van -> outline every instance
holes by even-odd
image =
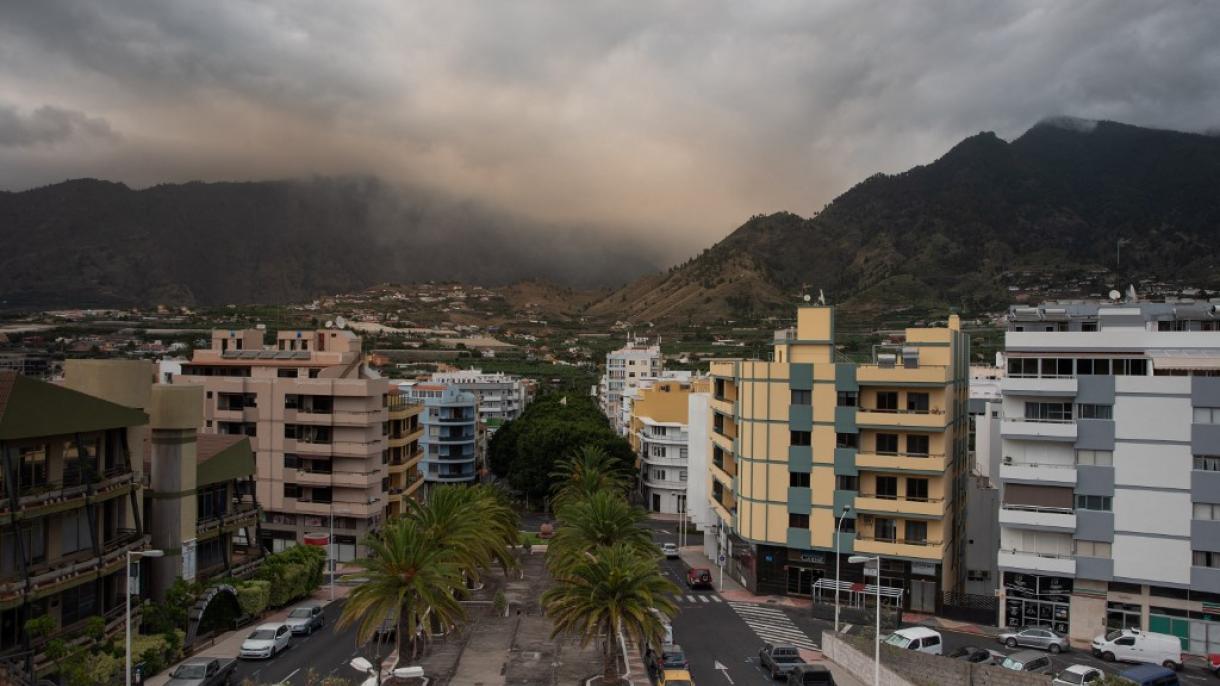
[[[936,655],[942,655],[943,645],[941,634],[934,630],[924,627],[907,627],[896,631],[885,639],[885,643],[906,650],[911,650]]]
[[[1122,680],[1138,686],[1180,686],[1180,682],[1176,673],[1172,669],[1150,665],[1141,665],[1122,672],[1119,676]]]
[[[1182,668],[1181,642],[1177,637],[1166,634],[1145,632],[1135,629],[1124,629],[1114,631],[1096,637],[1091,645],[1093,655],[1108,661],[1114,660],[1159,665],[1169,669],[1178,670]]]

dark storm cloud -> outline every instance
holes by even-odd
[[[70,135],[54,146],[0,148],[0,185],[17,188],[84,173],[148,185],[157,181],[370,173],[553,221],[603,224],[655,238],[669,255],[689,254],[723,235],[751,213],[784,209],[809,214],[860,179],[878,171],[895,172],[934,158],[965,136],[987,129],[1011,139],[1045,116],[1064,114],[1200,132],[1220,124],[1220,9],[1213,3],[1026,2],[622,2],[406,3],[388,0],[263,2],[140,2],[94,3],[47,0],[0,6],[0,94],[27,119],[44,104],[102,118],[123,134],[121,143],[99,148]]]
[[[82,112],[50,106],[43,106],[25,114],[14,107],[0,104],[0,147],[23,147],[58,143],[74,137],[97,140],[114,140],[118,138],[105,119],[89,116]]]

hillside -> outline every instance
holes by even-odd
[[[1116,242],[1123,239],[1121,272],[1101,277],[1124,283],[1148,276],[1213,289],[1220,284],[1216,250],[1220,222],[1220,138],[1136,127],[1117,123],[1059,119],[1040,123],[1010,144],[987,132],[965,139],[933,163],[891,176],[876,174],[838,197],[819,215],[808,219],[785,213],[754,217],[695,259],[665,274],[645,276],[590,307],[589,314],[640,321],[707,321],[772,313],[781,314],[803,294],[824,290],[829,300],[857,313],[880,313],[899,305],[935,308],[957,307],[971,313],[1008,304],[1006,273],[1033,269],[1048,279],[1115,269]]]
[[[0,309],[165,304],[210,305],[234,303],[277,303],[306,300],[320,294],[349,291],[381,282],[457,281],[495,286],[525,279],[546,279],[580,288],[604,286],[658,268],[638,258],[650,252],[619,238],[578,227],[543,226],[457,201],[446,201],[364,179],[330,179],[249,183],[192,183],[133,190],[121,184],[84,179],[16,193],[0,193]]]

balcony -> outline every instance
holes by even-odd
[[[397,474],[406,472],[413,468],[421,462],[422,458],[422,453],[416,453],[413,457],[395,460],[392,458],[388,465],[390,474]]]
[[[916,541],[900,539],[891,539],[877,538],[871,535],[856,533],[854,543],[854,549],[857,554],[872,554],[884,556],[916,558],[932,560],[939,560],[943,559],[944,547],[942,541]]]
[[[925,411],[909,410],[898,410],[867,408],[858,408],[856,415],[857,426],[864,428],[891,428],[900,429],[905,428],[932,431],[943,431],[948,421],[948,416],[943,410],[935,409]]]
[[[900,364],[885,366],[874,364],[862,364],[857,366],[857,382],[862,385],[868,384],[899,385],[946,385],[951,379],[951,369],[946,366],[931,366],[905,367]]]
[[[1075,442],[1077,437],[1077,426],[1075,420],[1056,420],[1028,419],[1021,417],[1003,417],[1001,424],[1001,433],[1004,438],[1022,440],[1038,440]]]
[[[147,537],[132,530],[120,530],[118,536],[102,545],[102,556],[96,556],[92,550],[81,551],[58,559],[33,565],[29,569],[29,599],[33,600],[48,596],[86,581],[103,576],[121,568],[127,551],[143,549],[147,546]],[[0,583],[0,609],[6,609],[20,603],[26,581],[21,579],[11,579]]]
[[[680,445],[686,445],[689,440],[689,433],[685,431],[670,430],[662,434],[646,430],[640,432],[639,436],[641,440],[650,442]]]
[[[716,398],[713,397],[709,402],[712,409],[725,415],[731,417],[735,415],[735,402],[731,400]]]
[[[938,518],[944,515],[944,498],[909,498],[905,496],[891,496],[860,493],[855,499],[855,507],[858,512],[863,512],[932,518]]]
[[[923,455],[899,452],[892,453],[858,452],[855,461],[857,469],[866,469],[890,471],[909,471],[941,474],[946,470],[947,460],[945,454],[929,454]]]
[[[386,419],[383,408],[372,410],[361,410],[357,411],[349,410],[337,410],[331,413],[332,423],[337,426],[347,426],[362,427],[380,423]]]
[[[1019,528],[1052,531],[1074,532],[1076,528],[1076,514],[1070,509],[1027,506],[1003,505],[999,511],[999,522],[1001,526],[1007,526]]]
[[[998,554],[998,567],[1003,570],[1008,569],[1059,575],[1072,576],[1076,575],[1076,560],[1069,555],[1046,553],[1018,550],[1007,550],[1001,549]]]
[[[335,471],[330,475],[331,479],[330,483],[337,487],[364,488],[369,488],[378,485],[381,480],[380,470],[375,469],[362,472]]]
[[[472,432],[467,434],[444,434],[429,437],[430,442],[438,445],[451,444],[460,444],[473,442],[476,438],[476,434]]]
[[[726,452],[733,452],[734,448],[732,439],[720,433],[714,431],[709,434],[712,442]]]
[[[252,502],[244,502],[236,505],[233,510],[216,516],[198,519],[196,526],[196,537],[202,539],[210,538],[222,532],[230,532],[245,526],[251,526],[257,523],[259,508]]]
[[[429,423],[433,424],[448,425],[453,425],[472,424],[476,422],[476,417],[473,413],[468,415],[439,415],[431,417]]]
[[[1000,466],[999,477],[1001,481],[1037,484],[1042,483],[1060,485],[1075,486],[1077,479],[1077,472],[1074,464],[1022,462],[1004,460]]]
[[[297,499],[294,503],[286,508],[298,514],[309,514],[325,516],[329,517],[333,512],[336,516],[369,517],[381,513],[383,506],[380,498],[374,498],[372,503],[364,502],[346,502],[342,501],[324,502],[315,502]]]
[[[422,439],[423,433],[422,426],[418,426],[413,431],[393,432],[386,438],[387,447],[404,447],[415,441]]]
[[[17,518],[28,518],[76,508],[84,505],[86,501],[92,503],[99,502],[127,494],[135,485],[136,477],[129,467],[117,466],[106,469],[100,479],[94,482],[92,495],[88,494],[89,486],[84,483],[77,483],[78,479],[65,486],[64,482],[48,482],[26,488],[19,496]],[[13,518],[9,498],[0,498],[0,524],[9,523]]]
[[[1008,376],[1001,380],[1001,391],[1006,396],[1012,395],[1021,396],[1044,396],[1075,397],[1078,392],[1078,380],[1073,377],[1028,377]]]

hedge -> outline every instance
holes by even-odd
[[[238,583],[235,587],[238,603],[243,613],[253,617],[259,616],[270,604],[272,584],[268,581],[255,579]]]

